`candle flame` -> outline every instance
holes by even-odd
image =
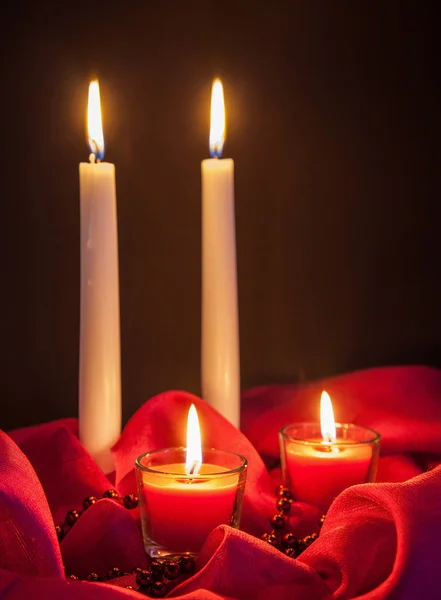
[[[202,462],[201,438],[199,422],[197,412],[193,403],[190,407],[188,414],[187,429],[187,444],[186,467],[186,473],[190,475],[199,473]]]
[[[225,110],[223,88],[220,79],[215,79],[212,86],[211,107],[211,121],[209,143],[210,155],[213,157],[220,158],[225,140],[226,127],[225,116]]]
[[[89,84],[88,109],[88,132],[90,151],[99,160],[104,157],[104,142],[101,111],[99,83],[96,79]]]
[[[321,434],[322,432],[323,441],[326,443],[331,443],[331,444],[336,442],[336,431],[335,422],[331,398],[327,392],[323,391],[321,395],[320,412]]]

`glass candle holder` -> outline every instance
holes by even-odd
[[[380,435],[374,430],[351,424],[336,423],[336,443],[323,442],[319,423],[294,423],[283,428],[279,435],[282,469],[284,484],[291,489],[296,500],[308,503],[326,511],[336,496],[349,486],[375,481],[380,447]]]
[[[197,556],[206,539],[213,529],[222,523],[239,529],[243,497],[246,483],[247,461],[243,456],[232,452],[213,449],[203,449],[203,462],[198,474],[187,474],[185,466],[186,460],[186,448],[168,448],[145,453],[136,460],[136,468],[144,546],[147,553],[151,558],[171,557],[186,554]]]

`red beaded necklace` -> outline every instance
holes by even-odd
[[[193,557],[189,555],[184,555],[177,560],[151,561],[148,570],[137,566],[129,573],[117,567],[112,567],[104,575],[92,571],[83,580],[94,582],[107,581],[129,575],[135,575],[136,587],[126,584],[126,588],[139,591],[150,597],[162,598],[170,591],[170,587],[186,577],[194,573],[195,569],[195,562]],[[271,532],[262,534],[261,539],[280,550],[289,557],[296,558],[318,537],[318,532],[301,538],[296,537],[292,532],[281,534],[286,525],[288,513],[294,500],[291,491],[281,484],[276,490],[276,507],[278,511],[270,520]],[[85,511],[100,499],[94,496],[89,496],[83,500],[82,510],[71,509],[66,514],[65,520],[62,524],[54,525],[59,541],[63,539]],[[139,503],[138,496],[134,494],[129,494],[121,497],[115,489],[110,489],[104,492],[102,498],[110,499],[130,510],[136,509]],[[70,573],[67,567],[65,567],[66,578],[73,580],[80,579],[77,575]],[[324,514],[317,525],[321,527],[325,518]]]

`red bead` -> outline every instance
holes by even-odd
[[[271,518],[270,523],[271,524],[273,528],[278,530],[283,528],[285,524],[285,519],[283,515],[277,514]]]
[[[124,571],[117,567],[112,567],[107,573],[107,579],[111,579],[120,577],[124,575]]]
[[[164,566],[164,576],[169,580],[174,580],[179,577],[179,576],[181,572],[181,568],[179,563],[175,561],[167,561]]]
[[[320,519],[319,522],[319,527],[322,527],[323,523],[324,524],[326,517],[326,516],[327,515],[323,514]]]
[[[167,587],[165,583],[161,581],[156,581],[154,582],[153,582],[149,590],[149,595],[155,598],[161,598],[165,596],[167,592]]]
[[[125,588],[126,589],[134,590],[135,592],[135,588],[134,587],[130,585],[126,585]]]
[[[283,536],[282,541],[282,546],[286,548],[293,548],[297,545],[298,541],[297,537],[292,533],[287,533]]]
[[[136,573],[136,581],[137,585],[143,588],[147,588],[151,585],[152,581],[152,577],[150,571],[143,569],[142,569]]]
[[[292,501],[291,499],[285,498],[280,498],[277,502],[276,506],[278,510],[284,513],[289,513],[291,509]]]
[[[88,574],[86,578],[87,581],[99,581],[101,580],[101,576],[98,574],[94,572],[92,572]]]
[[[162,578],[164,574],[164,565],[160,562],[155,560],[151,562],[150,567],[150,571],[154,580],[157,580]]]
[[[134,509],[138,507],[138,496],[134,494],[129,494],[125,496],[124,495],[123,501],[124,507],[130,510],[130,509]]]
[[[265,540],[267,543],[275,547],[278,547],[279,543],[277,537],[273,534],[268,534],[268,535]]]
[[[290,490],[285,486],[283,485],[279,485],[276,489],[276,496],[280,498],[292,499],[292,494]]]
[[[195,568],[195,563],[194,558],[188,555],[183,555],[185,556],[180,557],[179,562],[181,569],[182,573],[189,574],[194,572]]]
[[[68,525],[73,526],[76,522],[80,516],[80,512],[76,510],[71,510],[66,513],[66,515],[65,520]]]
[[[64,531],[63,526],[59,525],[57,525],[56,524],[55,529],[57,535],[58,541],[61,541],[63,539],[64,535]]]
[[[88,496],[88,497],[84,499],[82,505],[83,505],[83,509],[86,510],[92,505],[97,502],[97,498],[94,496]]]
[[[310,546],[317,538],[318,536],[315,532],[314,534],[308,535],[303,538],[302,537],[302,542],[306,548],[307,547]]]
[[[143,571],[145,570],[141,567],[137,567],[132,570],[132,574],[136,574]]]
[[[154,575],[162,575],[164,572],[164,565],[158,560],[153,560],[150,564],[150,570],[153,576]]]
[[[118,499],[119,499],[119,495],[117,491],[114,489],[108,489],[110,490],[106,490],[103,494],[103,498]]]
[[[68,577],[68,579],[74,580],[78,580],[79,579],[78,576],[74,575],[75,574],[70,574]]]
[[[293,547],[289,547],[284,550],[284,554],[289,557],[294,558],[296,558],[297,554],[296,549]]]

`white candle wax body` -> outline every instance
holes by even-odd
[[[114,470],[110,448],[118,439],[121,429],[120,327],[118,257],[115,175],[114,165],[109,163],[80,163],[81,261],[80,354],[79,389],[79,432],[80,440],[106,474]]]
[[[239,428],[240,416],[240,367],[237,288],[234,194],[234,162],[230,159],[207,159],[202,162],[202,305],[201,374],[202,397],[206,400],[234,425]]]

